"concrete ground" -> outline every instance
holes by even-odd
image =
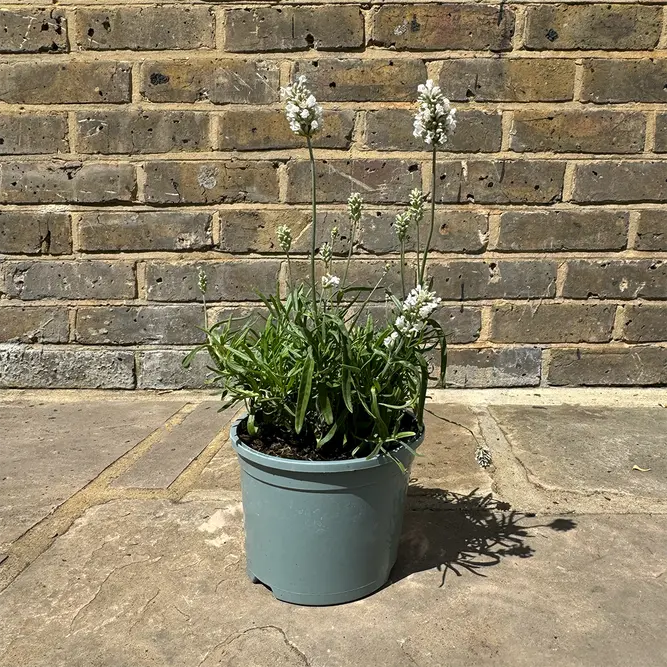
[[[211,396],[196,393],[130,394],[103,392],[0,392],[0,666],[5,667],[349,667],[478,667],[571,667],[665,667],[667,655],[667,392],[654,390],[525,390],[438,392],[428,407],[428,437],[414,466],[399,560],[386,587],[362,601],[330,608],[305,608],[277,602],[266,588],[246,579],[238,467],[226,437],[232,412],[219,413]],[[487,443],[496,463],[488,472],[478,469],[472,456],[477,442]]]

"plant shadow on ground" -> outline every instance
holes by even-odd
[[[394,583],[414,573],[435,568],[441,573],[440,587],[444,586],[447,576],[462,576],[467,573],[485,577],[485,569],[498,564],[506,557],[530,558],[534,553],[533,547],[527,542],[531,529],[546,527],[558,532],[565,532],[577,527],[572,519],[556,519],[546,523],[535,523],[534,515],[513,511],[508,504],[493,499],[491,494],[483,495],[474,490],[468,495],[452,493],[440,489],[411,486],[408,497],[404,524],[397,562],[392,571],[388,585]]]

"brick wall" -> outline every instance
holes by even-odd
[[[309,187],[307,157],[300,140],[289,133],[278,103],[278,89],[297,73],[305,73],[326,108],[326,130],[319,138],[319,188],[324,228],[343,218],[348,193],[360,189],[369,204],[352,273],[366,282],[396,260],[392,218],[414,186],[430,187],[429,156],[411,136],[410,118],[418,84],[431,76],[460,109],[459,129],[438,162],[438,225],[430,273],[445,304],[441,317],[451,335],[449,379],[453,386],[667,385],[667,40],[665,4],[524,2],[476,4],[335,3],[297,4],[180,2],[158,6],[144,1],[62,0],[49,6],[5,1],[0,16],[0,387],[166,388],[196,386],[206,372],[203,358],[190,374],[179,368],[184,350],[198,341],[197,267],[206,267],[212,315],[253,309],[254,287],[267,291],[285,270],[275,244],[275,226],[288,222],[298,234],[297,250],[306,251]]]

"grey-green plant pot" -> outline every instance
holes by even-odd
[[[372,458],[316,462],[286,459],[263,454],[248,447],[238,438],[237,431],[241,418],[231,426],[231,442],[240,460],[248,576],[254,581],[266,584],[277,599],[295,604],[319,606],[339,604],[359,599],[381,588],[386,582],[397,557],[409,476],[389,457],[381,455]],[[403,445],[394,452],[409,473],[415,455]],[[423,435],[409,446],[415,450],[423,441]]]

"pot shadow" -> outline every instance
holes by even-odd
[[[411,486],[408,494],[404,524],[397,561],[391,573],[388,586],[414,573],[435,568],[442,574],[440,587],[444,586],[446,577],[451,575],[462,576],[467,572],[478,576],[486,576],[484,569],[499,564],[504,557],[530,558],[535,550],[526,541],[530,536],[529,529],[546,527],[559,532],[569,531],[577,525],[573,520],[560,518],[545,524],[531,522],[524,526],[526,520],[533,518],[535,514],[515,512],[508,504],[494,499],[491,494],[481,495],[476,489],[466,495],[448,492],[441,489]]]

